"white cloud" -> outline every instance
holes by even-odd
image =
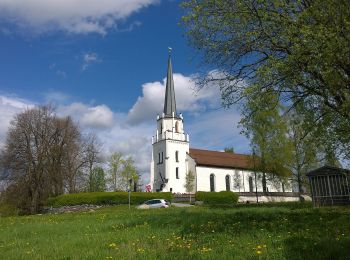
[[[96,53],[87,53],[83,55],[82,60],[83,58],[83,63],[81,67],[81,70],[84,71],[93,63],[98,63],[102,62],[102,61]]]
[[[112,127],[114,123],[114,115],[110,108],[104,104],[95,106],[90,106],[80,103],[73,103],[67,106],[61,106],[57,108],[58,114],[65,116],[70,116],[80,123],[84,127],[95,129],[103,129]]]
[[[214,86],[202,89],[198,91],[192,76],[188,77],[178,73],[173,74],[176,98],[177,112],[188,112],[194,114],[206,111],[209,108],[218,107],[220,103],[220,96],[218,88]],[[165,77],[162,82],[155,82],[143,84],[142,89],[142,96],[138,98],[136,102],[129,111],[128,116],[128,122],[132,124],[136,124],[151,120],[156,117],[157,114],[161,114],[163,109],[166,81]]]
[[[0,16],[9,22],[14,23],[18,26],[25,29],[29,28],[38,32],[42,32],[58,30],[70,33],[82,34],[93,33],[106,34],[108,29],[116,27],[118,22],[124,20],[134,13],[146,7],[159,2],[161,0],[70,0],[24,0],[0,0]]]

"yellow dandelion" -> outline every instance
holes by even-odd
[[[258,250],[255,252],[259,255],[263,252],[259,250]]]

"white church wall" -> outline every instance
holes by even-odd
[[[259,203],[264,202],[295,202],[299,201],[299,197],[297,196],[260,196],[258,197]],[[239,198],[238,202],[241,203],[245,203],[249,202],[252,203],[256,203],[256,197],[254,196],[239,196]]]
[[[185,142],[173,140],[166,140],[166,157],[165,164],[167,174],[166,178],[169,180],[165,187],[162,191],[171,191],[174,193],[185,193],[186,191],[184,186],[185,184],[186,174],[188,170],[187,155],[189,151],[189,143]],[[176,161],[176,151],[178,155],[178,157]],[[178,175],[177,177],[176,171],[178,171]]]
[[[196,166],[197,180],[197,191],[210,191],[210,175],[214,173],[215,179],[215,191],[226,191],[226,175],[230,176],[230,190],[236,192],[250,192],[251,190],[249,182],[249,179],[251,176],[253,192],[255,192],[255,186],[257,183],[257,192],[263,192],[262,181],[262,174],[257,173],[257,180],[255,184],[255,177],[253,172],[247,170],[224,168],[212,167]],[[267,188],[269,192],[282,192],[282,186],[280,182],[276,181],[274,182],[267,180]],[[285,187],[285,192],[290,192],[293,190],[289,187]]]
[[[154,143],[153,146],[153,161],[151,165],[153,164],[153,174],[151,174],[151,176],[153,175],[153,183],[151,184],[153,192],[160,188],[160,185],[162,182],[160,175],[161,174],[164,180],[165,176],[165,162],[164,164],[166,154],[165,145],[165,141],[159,141],[161,142]]]

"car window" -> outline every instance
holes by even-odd
[[[144,204],[148,205],[152,204],[152,201],[150,199],[148,202],[147,200]]]

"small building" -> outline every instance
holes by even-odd
[[[350,170],[329,166],[324,166],[314,170],[306,174],[309,180],[310,185],[313,204],[316,208],[318,206],[335,205],[345,205],[350,204],[350,188],[349,186]]]

